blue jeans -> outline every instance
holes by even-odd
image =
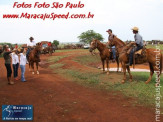
[[[21,71],[21,81],[26,81],[24,76],[25,72],[25,65],[20,65]]]
[[[29,54],[31,50],[32,49],[28,48],[26,54],[27,61],[29,61]]]
[[[116,49],[114,48],[112,48],[113,58],[114,59],[116,59]]]
[[[143,46],[136,46],[136,47],[132,49],[129,55],[129,62],[131,66],[133,63],[133,56],[135,52],[143,48]]]

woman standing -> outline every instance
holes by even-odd
[[[18,75],[19,62],[18,52],[17,49],[15,53],[16,65],[16,74],[17,78],[15,79],[19,80]]]
[[[20,55],[20,61],[21,75],[21,80],[22,82],[26,82],[24,75],[25,73],[25,66],[27,62],[26,55],[26,50],[24,48],[23,53],[18,54]]]
[[[5,62],[5,66],[7,70],[7,74],[8,84],[13,85],[14,83],[15,82],[11,81],[11,76],[12,72],[11,65],[11,58],[10,60],[11,56],[10,58],[10,53],[13,53],[9,50],[9,46],[7,45],[6,44],[4,48],[5,48],[3,55]]]
[[[14,80],[18,80],[18,64],[19,60],[18,62],[18,57],[16,53],[17,50],[15,48],[11,54],[12,60],[13,69],[14,73]]]

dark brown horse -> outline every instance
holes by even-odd
[[[29,56],[29,62],[28,60],[29,64],[29,71],[31,66],[32,68],[32,74],[34,74],[34,63],[36,63],[37,74],[39,74],[38,68],[38,64],[40,61],[40,56],[39,56],[41,52],[41,46],[37,45],[38,46],[35,46],[33,50],[30,51]]]
[[[162,60],[163,56],[162,57],[161,51],[157,51],[154,49],[145,49],[145,53],[146,57],[145,55],[142,59],[136,60],[135,59],[135,64],[140,64],[148,62],[149,63],[150,71],[150,75],[147,81],[145,82],[146,84],[150,82],[154,73],[154,71],[156,71],[160,73],[160,74],[157,75],[160,75],[161,74],[162,70],[162,62],[163,64]],[[132,81],[132,76],[130,72],[130,67],[126,65],[129,61],[129,58],[127,52],[129,48],[131,45],[135,45],[135,43],[130,43],[129,45],[125,45],[125,43],[115,36],[113,37],[113,41],[110,41],[109,44],[111,46],[115,45],[118,50],[119,54],[119,58],[122,63],[122,64],[124,75],[122,82],[123,84],[126,80],[126,68],[128,72],[130,77],[130,81]],[[156,63],[158,59],[160,63],[159,69]]]
[[[91,52],[97,48],[99,50],[102,63],[103,67],[103,72],[105,71],[104,67],[105,69],[105,62],[106,60],[107,70],[107,74],[109,74],[109,64],[110,54],[110,50],[106,47],[107,46],[99,41],[100,40],[93,39],[93,41],[91,43],[89,51]]]

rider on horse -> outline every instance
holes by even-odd
[[[109,29],[105,32],[108,32],[109,36],[108,38],[108,42],[111,41],[113,41],[113,36],[115,36],[112,32],[112,31],[113,30]],[[111,49],[113,56],[113,62],[115,62],[116,58],[116,51],[115,46],[112,46]]]
[[[135,41],[134,43],[136,44],[136,47],[132,49],[129,55],[129,63],[125,65],[132,66],[133,62],[133,56],[135,52],[143,48],[143,41],[142,37],[138,32],[139,28],[138,30],[138,27],[134,27],[133,29],[132,27],[133,33],[134,35],[135,33],[134,37]]]
[[[26,55],[27,59],[28,61],[29,59],[29,54],[32,49],[34,49],[34,46],[36,46],[36,43],[34,42],[34,38],[32,37],[29,38],[30,41],[27,45],[27,49],[28,47]]]

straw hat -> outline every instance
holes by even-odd
[[[138,31],[140,29],[138,27],[134,27],[130,30]]]

